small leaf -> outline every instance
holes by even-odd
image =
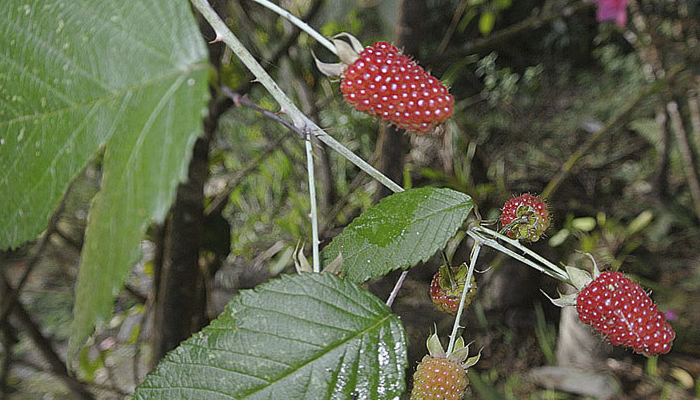
[[[322,251],[323,263],[327,264],[342,250],[344,262],[341,274],[354,282],[362,282],[368,279],[381,276],[393,270],[409,267],[426,260],[444,246],[466,219],[473,206],[473,201],[468,195],[448,189],[420,188],[393,194],[367,210],[357,218]]]
[[[397,399],[405,389],[405,370],[407,366],[405,334],[399,318],[379,299],[355,284],[330,274],[285,275],[251,290],[243,291],[231,300],[223,314],[200,332],[184,342],[167,356],[135,391],[135,400],[242,399]]]
[[[354,63],[359,57],[359,52],[356,52],[353,48],[348,42],[341,40],[333,39],[333,43],[338,53],[338,55],[342,63],[346,65],[350,65]]]

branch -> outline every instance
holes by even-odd
[[[606,124],[603,128],[592,133],[566,161],[561,167],[558,172],[547,185],[540,195],[541,198],[548,198],[557,189],[563,180],[567,177],[578,161],[599,141],[602,136],[611,132],[627,122],[632,112],[636,110],[638,105],[649,96],[657,92],[666,85],[668,79],[663,79],[655,82],[641,89],[636,96],[627,106],[623,111],[617,114],[611,119]]]
[[[548,24],[558,19],[567,17],[593,9],[595,6],[595,3],[583,1],[572,6],[568,6],[557,12],[549,12],[544,15],[536,15],[494,32],[488,36],[468,42],[459,49],[434,58],[426,61],[432,66],[447,59],[463,58],[469,55],[486,51],[505,41],[518,37],[529,31],[540,28],[543,25]]]
[[[64,362],[56,352],[51,341],[44,336],[38,326],[32,319],[30,315],[19,301],[15,300],[11,310],[13,314],[17,319],[43,356],[49,364],[52,372],[66,384],[80,399],[87,400],[95,400],[94,395],[86,388],[85,384],[69,373]],[[0,273],[0,284],[5,292],[10,293],[14,291],[3,273]]]
[[[296,126],[314,136],[339,153],[362,170],[384,185],[396,192],[403,190],[400,186],[386,177],[377,170],[325,132],[301,112],[282,91],[257,61],[240,42],[216,13],[206,0],[191,0],[192,3],[215,30],[219,39],[229,45],[243,63],[248,67],[258,80],[270,93],[280,105],[282,109],[292,118]]]
[[[675,135],[685,172],[686,178],[695,207],[696,216],[700,219],[700,185],[693,160],[692,151],[690,147],[680,114],[678,110],[678,106],[675,101],[671,101],[666,106],[670,119],[672,129]]]

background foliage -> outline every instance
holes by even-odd
[[[76,2],[46,2],[42,9],[7,0],[0,7],[0,78],[0,155],[2,200],[0,239],[9,250],[1,255],[3,362],[0,389],[11,398],[72,398],[85,387],[100,398],[124,398],[145,378],[152,328],[147,317],[152,296],[154,227],[144,236],[148,223],[164,219],[177,183],[183,179],[207,96],[205,80],[219,81],[266,109],[277,107],[230,52],[219,53],[217,78],[208,75],[203,43],[214,38],[198,33],[187,2],[149,2],[146,8]],[[672,354],[653,362],[628,353],[616,354],[609,371],[629,398],[687,398],[698,394],[699,363],[697,297],[700,286],[700,261],[697,256],[699,201],[695,193],[698,149],[697,11],[695,1],[665,2],[648,0],[631,2],[627,27],[597,22],[591,4],[557,1],[425,3],[422,38],[413,57],[448,84],[458,103],[444,136],[411,137],[402,182],[406,187],[446,187],[470,195],[484,219],[496,219],[501,204],[515,193],[546,191],[556,219],[547,241],[536,248],[552,260],[574,261],[573,250],[591,251],[606,265],[622,268],[651,290],[662,308],[677,316],[673,323],[678,335]],[[223,207],[209,210],[202,265],[213,266],[209,282],[209,316],[217,316],[235,293],[293,269],[292,250],[309,237],[308,202],[301,140],[248,108],[233,107],[219,118],[211,145],[205,207],[225,193]],[[470,336],[484,349],[481,362],[470,372],[474,394],[482,398],[579,398],[573,394],[544,389],[526,377],[534,367],[552,363],[558,313],[541,302],[538,288],[555,289],[536,276],[515,272],[509,263],[493,256],[479,274],[480,298],[464,318]],[[314,70],[311,49],[324,59],[332,57],[306,34],[300,34],[286,21],[252,2],[223,2],[230,27],[309,116],[363,158],[377,162],[381,124],[351,109],[340,97],[337,85]],[[325,245],[373,203],[376,184],[336,154],[319,145],[313,148],[328,178],[319,177],[322,236]],[[400,2],[286,2],[282,4],[328,36],[345,30],[367,43],[393,38]],[[446,322],[433,312],[426,296],[428,280],[437,267],[434,260],[413,270],[393,308],[405,324],[408,372],[425,352],[424,340],[434,321],[441,328]],[[111,315],[112,302],[78,301],[103,319],[78,357],[75,377],[61,368],[70,331],[72,299],[88,292],[104,299],[118,296]],[[365,285],[384,300],[391,279],[378,279]],[[119,240],[110,229],[117,223],[133,224],[132,236]],[[81,248],[93,269],[80,269],[82,286],[74,287]],[[113,259],[111,249],[123,243],[127,260]],[[114,183],[112,199],[91,196]],[[45,340],[21,333],[33,331],[27,321],[33,321]],[[457,260],[465,258],[463,247],[449,242]],[[503,279],[519,282],[523,292],[504,285]],[[84,237],[90,200],[93,210],[89,224],[93,224]],[[551,185],[568,164],[561,181]],[[42,239],[33,241],[48,224]],[[115,268],[117,276],[102,274]],[[22,308],[33,318],[22,318]]]

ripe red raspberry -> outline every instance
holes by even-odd
[[[636,352],[649,356],[668,353],[675,337],[675,333],[665,318],[639,284],[633,282],[619,272],[605,271],[581,290],[576,299],[576,307],[580,321],[589,325],[609,339],[612,344],[630,347]]]
[[[501,223],[507,235],[512,238],[520,239],[525,241],[534,242],[540,239],[550,225],[550,216],[545,202],[539,198],[530,194],[526,193],[507,201],[502,208]]]
[[[457,313],[463,290],[465,285],[468,268],[466,264],[461,264],[463,265],[450,267],[443,265],[437,273],[433,277],[430,288],[430,295],[433,303],[438,310],[445,313],[453,315]],[[465,300],[465,307],[471,304],[476,294],[476,282],[473,274]]]
[[[448,92],[447,88],[410,58],[400,52],[397,48],[386,42],[378,42],[364,49],[357,39],[346,34],[352,46],[343,41],[333,40],[342,62],[335,64],[322,63],[316,59],[317,66],[325,75],[341,77],[341,90],[346,100],[358,110],[383,119],[411,132],[421,134],[431,131],[450,117],[453,113],[454,98]]]
[[[451,400],[449,399],[459,400],[463,399],[468,383],[466,370],[461,366],[449,359],[425,355],[418,365],[413,378],[413,388],[411,394],[410,400],[425,400],[440,399]]]

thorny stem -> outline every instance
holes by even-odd
[[[481,249],[482,243],[479,239],[476,239],[470,256],[470,262],[463,291],[461,297],[459,307],[455,319],[446,354],[446,357],[449,357],[453,350],[457,336],[457,332],[460,326],[460,322],[464,307],[467,294],[471,286],[471,282],[476,263]]]
[[[230,30],[206,0],[191,0],[191,2],[216,31],[218,38],[229,46],[232,50],[280,105],[282,110],[291,117],[297,127],[316,137],[373,178],[394,192],[401,192],[403,188],[384,175],[325,132],[306,116],[286,95],[257,61]]]
[[[333,54],[338,55],[337,51],[333,43],[311,27],[306,23],[295,16],[288,11],[267,0],[252,0],[255,2],[267,8],[296,25],[297,27],[311,36],[324,46],[330,50]]]
[[[304,130],[309,135],[314,135],[354,164],[394,192],[403,191],[401,187],[370,165],[365,161],[327,134],[304,114],[298,108],[286,95],[246,48],[231,31],[211,6],[207,0],[190,0],[193,5],[209,23],[217,34],[217,40],[225,42],[280,105],[281,109],[289,115],[297,128]],[[317,258],[319,240],[315,238],[312,244],[313,251]],[[314,270],[320,270],[320,265],[314,265]],[[314,185],[314,179],[310,179],[310,187]],[[314,192],[315,188],[309,190]],[[314,202],[315,198],[310,199]]]

